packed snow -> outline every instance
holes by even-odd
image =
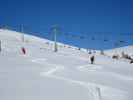
[[[133,46],[123,47],[104,51],[105,55],[100,55],[100,51],[96,50],[91,54],[88,53],[88,50],[84,49],[80,49],[80,50],[76,47],[60,43],[58,43],[58,52],[54,52],[54,43],[51,41],[33,36],[10,30],[4,29],[0,29],[0,37],[2,50],[0,53],[0,100],[132,100],[133,96],[133,64],[130,64],[128,60],[124,59],[112,59],[112,54],[121,54],[121,52],[125,52],[131,56],[133,56]],[[95,64],[90,64],[90,57],[95,54]],[[23,46],[26,50],[26,54],[24,55],[21,49]],[[24,42],[21,40],[24,35]]]

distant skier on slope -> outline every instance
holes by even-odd
[[[26,54],[26,50],[23,46],[21,49],[23,54],[25,55]]]
[[[130,62],[130,64],[133,64],[133,59],[131,59]]]
[[[94,55],[90,57],[91,64],[94,64],[95,59]]]

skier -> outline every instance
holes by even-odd
[[[91,64],[94,64],[95,57],[93,56],[90,57]]]
[[[26,51],[24,47],[21,48],[23,54],[25,55],[26,53]]]
[[[130,64],[133,64],[133,59],[131,59],[130,62]]]

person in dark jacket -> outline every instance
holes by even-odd
[[[90,57],[91,64],[94,64],[95,57],[93,56]]]
[[[133,59],[131,59],[130,62],[130,64],[133,64]]]

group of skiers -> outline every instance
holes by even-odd
[[[131,57],[127,55],[125,55],[122,57],[130,61],[128,62],[131,64],[133,64],[133,56]],[[95,56],[93,54],[91,57],[90,55],[90,60],[91,64],[94,64],[95,62]],[[113,56],[112,58],[114,59],[118,59],[118,56],[114,55]],[[103,53],[102,52],[102,54],[103,54]]]

